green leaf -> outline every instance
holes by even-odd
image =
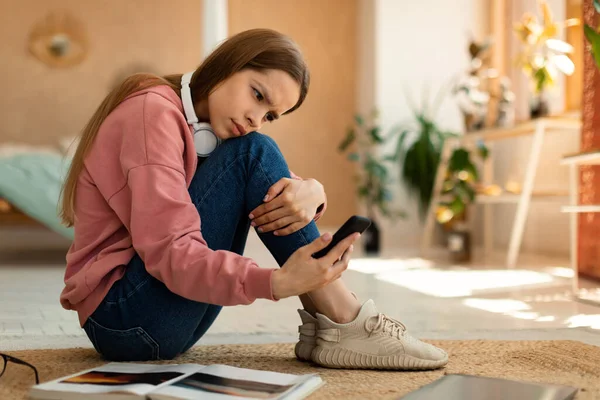
[[[367,197],[369,194],[369,188],[365,186],[363,186],[358,189],[358,193],[359,197]]]
[[[595,9],[596,9],[596,12],[600,13],[600,1],[598,0],[593,0],[593,4]]]
[[[348,153],[347,159],[350,161],[359,161],[359,154],[354,152],[349,154]]]
[[[593,41],[594,35],[595,37],[596,31],[590,25],[586,24],[584,24],[584,34],[588,42],[592,43]]]
[[[457,148],[453,153],[449,161],[449,170],[453,172],[457,172],[465,169],[471,163],[469,157],[469,153],[466,149],[462,148]]]
[[[446,194],[454,191],[455,185],[456,184],[455,180],[451,179],[447,179],[443,184],[442,189],[442,194]]]
[[[356,137],[356,133],[354,129],[350,128],[349,128],[347,132],[346,137],[343,139],[338,148],[338,151],[343,152],[355,141]]]
[[[461,134],[454,132],[449,132],[451,131],[445,132],[440,131],[441,138],[442,137],[445,141],[445,139],[453,137],[457,137],[461,136]]]
[[[362,116],[358,114],[357,113],[354,117],[356,124],[360,127],[362,127],[364,123],[364,120]]]
[[[372,139],[375,143],[381,143],[383,142],[383,138],[379,135],[380,129],[379,127],[374,127],[368,131]]]
[[[384,141],[387,141],[391,139],[396,135],[404,130],[402,127],[398,126],[393,126],[388,132],[385,138],[384,137]]]
[[[386,167],[379,163],[370,155],[367,156],[367,161],[365,165],[367,172],[374,176],[383,181],[387,178],[388,172]]]
[[[449,205],[450,210],[453,212],[454,216],[460,215],[465,210],[466,206],[465,204],[460,197],[456,197]]]
[[[471,175],[475,181],[478,181],[479,179],[479,175],[477,169],[473,163],[471,163],[465,167],[465,171],[466,171],[471,174]]]
[[[586,37],[590,43],[592,48],[591,51],[597,66],[600,68],[600,34],[591,27],[585,23],[584,29],[584,33]]]
[[[482,140],[477,143],[477,145],[479,156],[484,160],[486,160],[488,158],[489,154],[489,150],[488,148]]]
[[[399,137],[396,147],[395,156],[394,154],[395,159],[392,161],[397,161],[401,159],[401,158],[404,153],[404,144],[408,134],[411,132],[407,130],[404,130]]]
[[[537,92],[542,92],[546,86],[551,80],[551,77],[549,72],[545,66],[536,71],[534,74],[534,78],[536,82],[536,88]]]
[[[466,204],[467,203],[469,203],[473,201],[475,197],[475,191],[470,185],[463,181],[461,181],[456,184],[455,190],[456,194],[460,197],[462,202]]]
[[[405,153],[402,165],[402,178],[409,192],[418,197],[419,212],[421,219],[424,219],[430,203],[435,177],[440,156],[440,147],[439,143],[432,141],[434,135],[430,134],[434,131],[432,124],[423,119],[424,123],[421,130],[418,133],[418,140],[411,144]]]

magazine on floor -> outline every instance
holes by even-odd
[[[321,378],[316,374],[296,375],[240,368],[224,365],[214,365],[206,366],[195,364],[158,365],[125,363],[110,363],[105,365],[37,385],[32,387],[29,394],[31,399],[50,400],[59,400],[104,398],[113,400],[140,399],[160,400],[181,399],[211,399],[215,400],[238,399],[303,399],[324,384]]]

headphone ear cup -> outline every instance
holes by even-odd
[[[181,87],[181,95],[182,103],[187,122],[192,127],[194,132],[193,137],[197,155],[201,157],[208,157],[216,148],[221,142],[221,141],[215,134],[210,124],[205,122],[198,122],[191,96],[190,83],[194,72],[189,72],[183,75],[182,74]]]
[[[210,124],[206,123],[197,123],[193,124],[194,134],[194,142],[196,150],[197,155],[202,157],[206,157],[210,155],[216,148],[222,142],[215,134]]]

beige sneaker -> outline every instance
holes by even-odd
[[[406,370],[422,370],[439,368],[447,364],[448,356],[444,351],[432,345],[419,341],[408,334],[403,324],[378,312],[372,300],[368,300],[363,305],[356,319],[348,324],[337,324],[322,314],[317,314],[318,327],[316,341],[316,346],[312,353],[312,360],[319,365],[332,368],[371,369]]]
[[[298,327],[299,335],[299,341],[295,347],[295,356],[301,361],[311,361],[312,357],[312,352],[316,345],[316,332],[318,328],[318,323],[316,318],[303,309],[297,309],[303,324]],[[350,292],[354,298],[358,299],[354,292]]]
[[[316,345],[316,341],[317,319],[303,309],[297,309],[303,324],[298,327],[299,335],[299,340],[295,347],[295,354],[298,359],[302,361],[310,361],[312,352]]]

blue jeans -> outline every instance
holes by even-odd
[[[161,282],[148,273],[141,258],[137,255],[128,263],[124,277],[115,282],[100,305],[86,322],[83,327],[95,348],[105,359],[113,361],[134,361],[170,359],[189,349],[205,334],[220,312],[222,306],[193,301],[182,297],[172,292]],[[201,160],[189,188],[190,195],[201,217],[202,234],[210,248],[214,250],[228,250],[239,254],[243,253],[250,226],[249,213],[260,204],[269,187],[282,178],[291,176],[288,167],[276,143],[267,136],[254,132],[243,137],[227,140],[217,148],[209,158]],[[276,236],[271,233],[258,234],[280,266],[298,249],[320,237],[316,224],[312,222],[300,230],[288,236]],[[198,282],[198,290],[211,290]]]

